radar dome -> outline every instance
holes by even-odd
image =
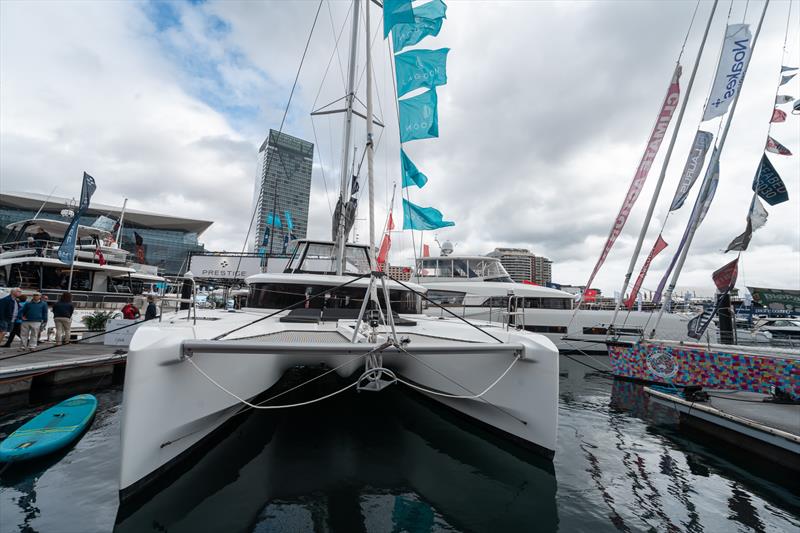
[[[445,241],[441,246],[441,255],[444,256],[450,255],[454,250],[453,244],[449,241]]]

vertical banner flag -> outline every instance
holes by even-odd
[[[59,246],[58,255],[60,261],[72,266],[74,260],[75,246],[78,239],[78,229],[81,217],[85,214],[88,209],[91,197],[96,189],[96,183],[93,177],[84,172],[79,205],[77,210],[64,235],[62,242]]]
[[[772,164],[766,154],[764,154],[758,170],[752,184],[752,190],[755,192],[770,205],[776,205],[789,200],[786,187]]]
[[[420,207],[404,199],[402,200],[404,217],[403,229],[426,230],[438,229],[439,228],[454,226],[454,222],[443,220],[443,216],[441,212],[432,207]]]
[[[399,101],[399,115],[400,137],[401,143],[422,139],[439,137],[438,122],[437,99],[435,89],[431,89],[419,95]]]
[[[620,234],[640,193],[664,137],[680,97],[679,79],[681,72],[681,66],[677,65],[674,72],[667,94],[660,111],[653,131],[648,141],[643,155],[624,200],[623,204],[615,220],[601,254],[586,284],[587,287],[591,286],[592,281],[607,257],[617,238]]]
[[[418,43],[424,38],[428,36],[437,36],[441,29],[443,21],[446,17],[446,4],[441,0],[434,0],[413,8],[413,20],[409,23],[399,23],[394,26],[392,33],[392,40],[393,48],[395,53],[399,52],[404,48]]]
[[[688,222],[678,246],[674,253],[673,257],[654,294],[652,300],[654,304],[659,304],[668,279],[672,272],[691,232],[699,227],[708,211],[715,194],[719,178],[719,161],[716,156],[717,148],[712,153],[712,160],[717,162],[713,165],[709,165],[706,171],[706,176],[704,180],[709,179],[709,186],[704,195],[698,195]]]
[[[703,121],[724,115],[727,111],[742,83],[751,50],[751,34],[748,24],[729,24],[727,29],[714,81],[704,114]]]
[[[415,165],[410,159],[401,147],[402,182],[402,187],[404,188],[414,184],[421,189],[427,182],[429,178],[419,171]]]
[[[669,210],[674,211],[681,208],[691,188],[695,182],[704,164],[706,155],[713,139],[713,134],[700,130],[698,130],[676,191]]]
[[[383,5],[384,31],[384,38],[388,37],[390,31],[396,24],[405,23],[414,23],[414,15],[411,0],[384,0]]]
[[[632,309],[633,304],[639,294],[640,289],[651,263],[655,256],[659,254],[663,249],[667,247],[667,243],[663,239],[660,233],[657,239],[645,262],[644,263],[630,294],[625,304],[628,309]]]
[[[791,156],[792,154],[790,150],[770,136],[768,135],[765,149],[769,152],[781,155]]]
[[[428,244],[424,244],[423,247],[422,257],[430,257],[430,248]]]
[[[395,67],[398,96],[402,96],[421,87],[433,88],[447,83],[446,64],[449,47],[436,50],[429,50],[425,49],[415,50],[395,55]]]

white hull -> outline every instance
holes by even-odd
[[[128,358],[122,417],[122,453],[120,487],[124,497],[144,487],[150,479],[243,408],[240,402],[214,385],[181,355],[187,346],[193,346],[192,361],[222,385],[240,397],[249,399],[274,386],[288,369],[298,365],[325,365],[331,368],[346,364],[336,372],[355,381],[363,368],[363,358],[345,365],[375,345],[349,342],[353,321],[315,324],[283,323],[271,318],[237,332],[238,341],[203,341],[264,315],[245,313],[207,312],[194,327],[183,319],[140,327],[132,341]],[[471,395],[453,382],[458,382],[474,393],[482,392],[513,363],[516,352],[521,357],[504,377],[481,399],[454,399],[430,395],[433,399],[551,456],[555,448],[557,425],[558,357],[555,347],[542,336],[494,327],[486,328],[504,343],[499,344],[477,329],[457,321],[414,317],[418,324],[398,327],[398,336],[412,338],[406,349],[415,357],[396,351],[384,351],[383,365],[411,383],[452,395]],[[364,392],[364,401],[369,401],[369,393]],[[281,405],[282,398],[270,403]]]
[[[573,317],[573,310],[545,309],[529,309],[524,309],[524,323],[526,328],[546,336],[553,342],[560,351],[571,351],[607,354],[605,328],[609,327],[614,311],[598,310],[581,310]],[[659,338],[697,342],[687,336],[687,324],[692,316],[675,313],[665,313],[658,328]],[[616,328],[643,330],[647,336],[655,324],[656,314],[635,311],[628,313],[621,311],[617,317]],[[500,323],[507,319],[504,309],[481,307],[459,307],[455,306],[448,309],[456,314],[471,320],[483,320]],[[429,307],[425,312],[430,316],[451,316],[439,307]],[[594,334],[584,332],[584,328],[601,328],[603,332]],[[711,326],[708,331],[711,339],[716,340],[716,328]],[[560,331],[546,332],[545,328],[558,328]]]

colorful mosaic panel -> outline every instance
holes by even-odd
[[[648,381],[681,385],[701,385],[708,388],[742,390],[769,394],[773,387],[787,391],[794,399],[800,399],[800,356],[787,353],[783,357],[768,355],[753,355],[689,345],[679,346],[655,342],[621,346],[609,346],[609,353],[614,375]]]

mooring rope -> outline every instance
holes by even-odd
[[[419,386],[397,377],[397,381],[409,387],[428,394],[454,399],[480,399],[499,383],[509,372],[520,358],[517,354],[505,371],[496,379],[481,393],[474,395],[455,395],[436,391]]]

